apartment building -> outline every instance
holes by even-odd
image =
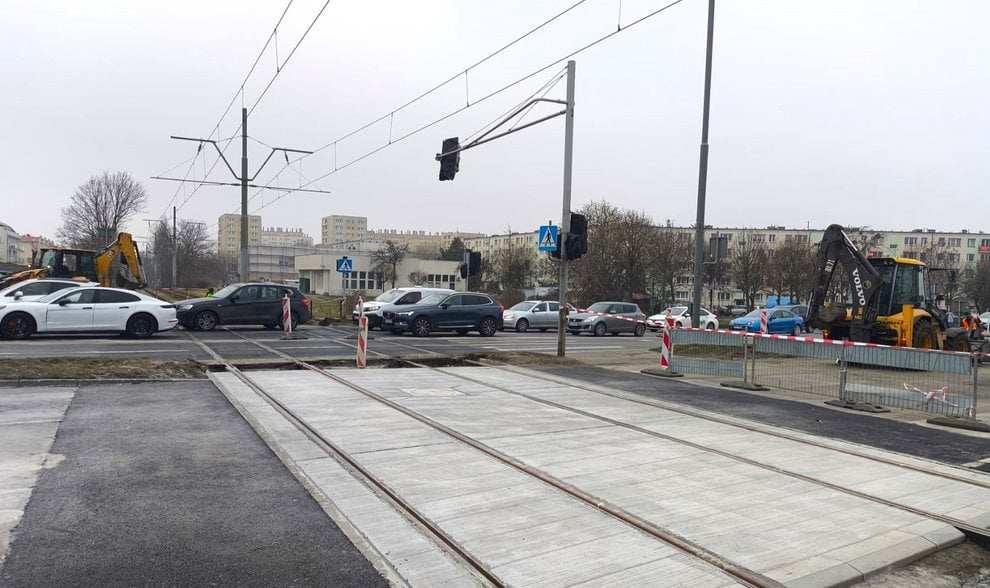
[[[48,238],[27,234],[20,237],[19,250],[19,261],[15,262],[24,265],[30,265],[35,256],[42,248],[54,246],[54,242]]]
[[[359,242],[365,239],[367,235],[367,217],[359,216],[332,215],[321,218],[321,244],[325,246],[331,246],[335,244],[354,242]]]
[[[241,214],[226,213],[218,217],[218,252],[223,255],[239,255],[240,249],[241,223]],[[248,215],[248,247],[262,245],[262,221],[259,215]]]
[[[313,247],[313,238],[303,232],[302,228],[293,229],[278,227],[271,227],[262,229],[261,236],[261,245],[277,247]]]
[[[516,233],[472,237],[463,239],[466,248],[475,251],[481,252],[483,257],[492,257],[499,252],[511,248],[530,248],[535,258],[540,254],[538,250],[539,231]]]
[[[409,230],[382,229],[368,231],[366,240],[381,245],[387,240],[408,246],[410,251],[421,253],[429,252],[434,255],[438,254],[441,248],[449,247],[455,238],[459,238],[463,241],[472,238],[484,237],[483,233],[473,233],[456,231],[450,232],[431,232],[420,230]]]
[[[20,236],[13,228],[6,224],[0,222],[0,262],[17,264],[21,264],[20,245]]]

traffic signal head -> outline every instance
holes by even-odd
[[[449,180],[453,180],[456,173],[459,169],[460,147],[458,137],[445,139],[442,144],[441,153],[436,156],[440,163],[439,181]]]
[[[481,272],[481,252],[469,251],[469,275],[479,275]]]
[[[459,272],[462,279],[466,279],[468,276],[467,269],[468,271],[468,265],[463,263],[459,265]]]
[[[570,230],[567,235],[566,240],[566,254],[568,260],[576,260],[585,254],[588,249],[587,232],[588,228],[586,215],[571,212],[570,218]]]

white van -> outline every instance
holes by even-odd
[[[383,312],[387,310],[393,310],[401,306],[412,305],[418,302],[424,297],[432,293],[449,294],[454,293],[454,290],[441,288],[411,287],[401,287],[386,291],[373,300],[363,302],[364,312],[368,319],[368,329],[382,328]],[[360,310],[356,304],[352,314],[353,323],[358,324]]]

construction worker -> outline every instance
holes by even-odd
[[[965,315],[963,315],[961,323],[961,327],[968,332],[970,327],[968,317]]]

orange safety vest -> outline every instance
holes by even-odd
[[[969,329],[969,325],[968,321],[966,317],[963,317],[962,320],[962,328],[966,329],[967,330]]]

